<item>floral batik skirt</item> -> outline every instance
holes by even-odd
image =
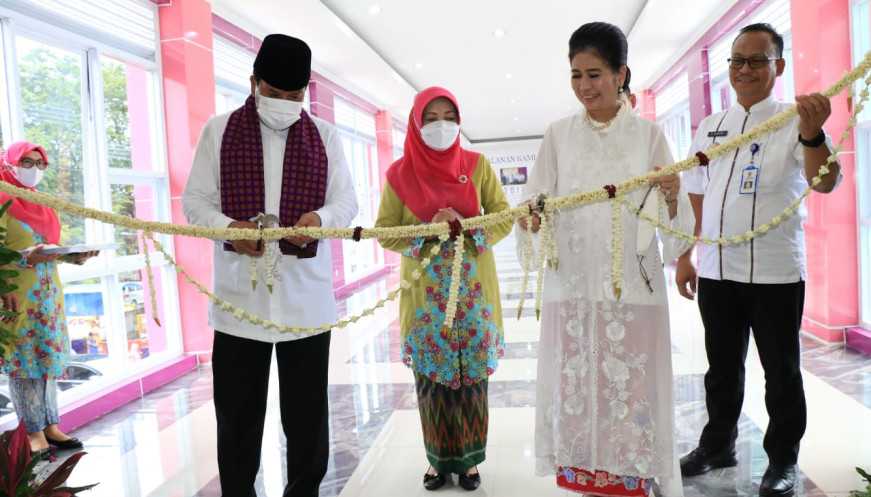
[[[653,483],[652,479],[646,479],[630,476],[624,476],[614,475],[604,471],[593,471],[572,467],[558,467],[557,472],[557,485],[562,488],[591,496],[642,497],[648,497]]]

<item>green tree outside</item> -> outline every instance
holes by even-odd
[[[83,159],[82,100],[82,58],[72,53],[40,46],[28,45],[20,53],[18,61],[21,85],[24,129],[27,140],[44,146],[49,154],[51,164],[39,189],[79,204],[84,204],[84,182],[83,173],[86,167],[97,167],[97,164],[85,164]],[[131,169],[132,163],[125,64],[103,58],[102,63],[105,127],[109,167]],[[85,243],[84,219],[61,212],[62,232],[62,244]],[[114,185],[111,190],[113,212],[120,214],[135,216],[133,187],[128,185]],[[118,255],[134,254],[138,252],[138,244],[135,233],[119,228],[115,238],[119,245]]]

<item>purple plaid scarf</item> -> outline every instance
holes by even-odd
[[[259,117],[253,96],[249,96],[244,105],[231,114],[222,138],[220,161],[220,178],[221,206],[223,214],[235,220],[246,221],[265,211],[263,148]],[[317,210],[325,205],[328,161],[325,148],[315,123],[303,109],[299,120],[289,128],[285,150],[279,215],[281,227],[292,227],[304,213]],[[317,252],[317,241],[310,243],[303,249],[281,239],[280,247],[283,254],[306,258],[314,257]],[[225,244],[225,249],[232,250],[231,244]]]

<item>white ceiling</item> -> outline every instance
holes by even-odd
[[[579,106],[569,86],[568,38],[579,25],[593,21],[608,21],[628,32],[634,90],[650,87],[736,0],[613,0],[609,2],[570,0],[444,0],[434,1],[414,0],[212,0],[216,13],[261,37],[271,32],[282,32],[301,37],[312,46],[315,69],[405,120],[415,91],[430,85],[446,86],[457,95],[463,117],[464,134],[472,141],[541,135],[549,122],[573,112]]]
[[[313,50],[313,69],[381,108],[387,109],[398,115],[406,114],[415,93],[414,88],[396,73],[380,56],[318,0],[210,0],[215,13],[262,39],[268,34],[279,32],[295,36],[305,40]]]

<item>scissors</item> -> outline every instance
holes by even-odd
[[[278,227],[280,221],[278,217],[272,214],[259,213],[258,215],[251,219],[251,222],[255,222],[257,225],[257,229],[261,231],[266,228]],[[263,248],[263,238],[258,239],[256,248],[259,253]]]

